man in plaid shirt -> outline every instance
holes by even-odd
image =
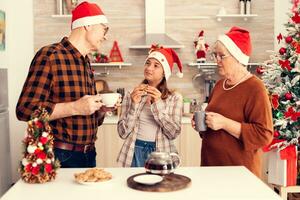
[[[76,7],[72,12],[72,30],[70,36],[62,39],[61,42],[41,48],[36,54],[32,61],[27,79],[25,83],[16,108],[16,113],[19,120],[28,121],[32,112],[39,107],[45,107],[50,116],[50,125],[53,131],[54,137],[55,156],[60,160],[62,167],[94,167],[96,164],[96,153],[94,143],[96,139],[97,128],[103,123],[105,113],[101,98],[97,95],[93,75],[87,55],[93,51],[97,51],[102,42],[106,39],[104,35],[108,32],[107,20],[100,8],[95,4],[84,2]]]

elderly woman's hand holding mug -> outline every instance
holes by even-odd
[[[220,114],[212,112],[206,112],[201,115],[203,115],[202,117],[199,115],[201,117],[199,119],[195,119],[195,114],[199,114],[198,113],[195,112],[192,119],[191,118],[191,123],[192,127],[198,131],[199,131],[196,123],[199,123],[198,127],[199,126],[205,129],[201,124],[205,123],[207,127],[212,128],[210,129],[215,130],[224,129],[227,118]],[[200,112],[205,112],[203,111],[197,111]],[[205,130],[200,130],[203,131]]]
[[[207,126],[213,130],[217,130],[224,129],[226,124],[227,118],[220,114],[213,112],[206,112],[206,118],[205,123],[206,121]]]

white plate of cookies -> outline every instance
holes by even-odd
[[[80,173],[76,173],[74,174],[75,180],[78,183],[84,185],[96,185],[105,183],[111,180],[112,178],[112,176],[110,172],[108,172],[101,168],[90,168],[92,169],[88,169],[85,171]]]

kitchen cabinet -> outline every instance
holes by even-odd
[[[104,124],[98,128],[98,138],[95,144],[97,153],[96,162],[97,162],[97,166],[102,167],[114,167],[118,166],[116,161],[119,151],[120,150],[123,143],[123,141],[119,136],[117,130],[117,125],[115,124]]]
[[[119,136],[117,130],[117,117],[107,117],[104,122],[103,125],[98,128],[98,138],[95,144],[96,145],[97,155],[96,159],[98,167],[119,167],[116,161],[118,155],[122,145],[124,141]],[[190,120],[188,117],[183,117],[182,127],[182,131],[180,135],[176,138],[175,143],[181,159],[181,166],[186,167],[200,166],[201,159],[201,155],[200,153],[201,149],[202,141],[198,133],[191,127]],[[262,161],[262,177],[261,179],[265,182],[267,182],[267,160],[268,162],[267,154],[263,154]]]
[[[119,136],[117,130],[117,119],[107,118],[103,125],[99,127],[98,132],[98,138],[96,142],[97,156],[96,160],[97,162],[97,166],[102,167],[118,167],[116,160],[119,152],[124,141]],[[191,126],[189,118],[184,118],[185,121],[182,125],[182,131],[178,138],[176,138],[175,143],[181,159],[181,166],[200,166],[200,154],[201,140],[198,134]]]

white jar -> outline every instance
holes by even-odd
[[[247,0],[246,3],[246,14],[249,15],[251,14],[251,0]]]
[[[240,10],[240,14],[243,15],[244,15],[246,11],[245,12],[245,7],[246,3],[245,0],[240,0],[239,4]]]

